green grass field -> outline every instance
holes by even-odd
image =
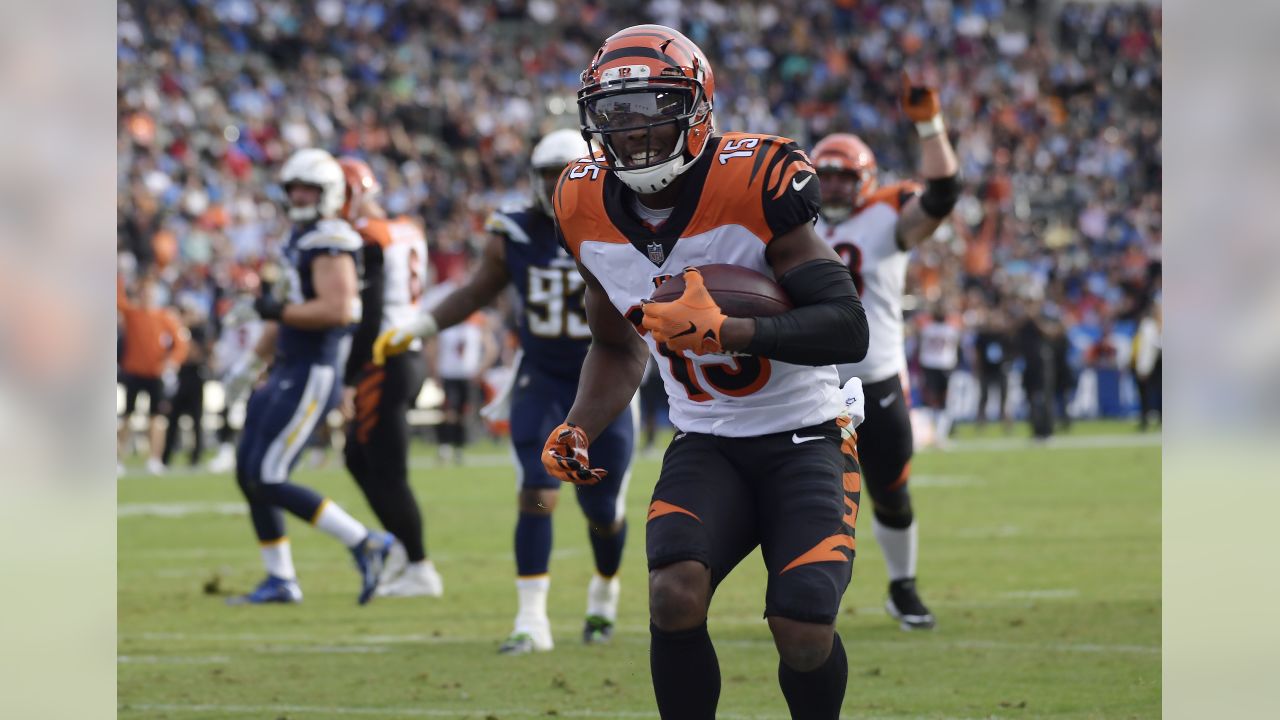
[[[514,615],[513,558],[514,482],[505,447],[480,443],[462,467],[436,467],[425,445],[415,453],[413,478],[427,521],[429,549],[447,584],[441,599],[380,599],[362,609],[355,604],[357,581],[347,553],[330,539],[291,518],[289,530],[306,602],[290,607],[226,607],[224,594],[249,590],[262,575],[256,543],[232,478],[179,472],[160,479],[131,474],[118,482],[118,709],[120,718],[519,718],[524,717],[657,718],[648,673],[643,514],[660,466],[657,459],[638,460],[629,494],[630,540],[623,569],[623,599],[614,645],[582,647],[579,636],[591,563],[584,522],[567,494],[556,515],[550,612],[558,647],[552,653],[510,658],[495,654]],[[854,575],[838,625],[849,653],[850,677],[843,715],[852,718],[1149,718],[1161,715],[1160,449],[1158,436],[1138,436],[1129,425],[1095,423],[1043,447],[989,428],[981,436],[963,428],[950,452],[923,452],[913,462],[913,491],[921,528],[920,588],[940,620],[933,633],[903,633],[882,611],[885,569],[864,511]],[[787,718],[776,678],[777,658],[762,614],[764,572],[757,554],[747,559],[718,590],[709,621],[723,673],[720,718]],[[367,523],[373,519],[352,481],[333,465],[329,470],[300,470],[296,479],[329,494]]]

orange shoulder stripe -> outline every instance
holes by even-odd
[[[364,240],[366,244],[375,245],[385,248],[391,244],[391,235],[389,229],[390,220],[379,218],[363,218],[355,222],[354,227]]]
[[[615,243],[630,242],[609,218],[604,203],[604,169],[585,162],[577,162],[566,167],[558,182],[554,200],[555,219],[570,251],[576,259],[580,257],[579,248],[583,242],[592,241]]]
[[[815,172],[808,163],[799,159],[786,160],[787,146],[794,141],[783,137],[751,133],[730,132],[722,135],[719,145],[706,149],[716,154],[706,178],[699,207],[684,234],[695,235],[726,225],[739,225],[746,228],[763,242],[772,241],[773,233],[766,218],[764,205],[766,193],[774,200],[780,198],[795,175],[801,171]]]
[[[873,205],[882,203],[890,206],[896,211],[900,211],[904,200],[912,195],[921,191],[924,187],[917,182],[904,181],[879,188],[868,197],[865,207],[869,207]]]

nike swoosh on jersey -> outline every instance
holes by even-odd
[[[896,394],[893,394],[880,399],[878,402],[881,408],[886,408],[897,398]]]
[[[793,190],[798,191],[802,190],[814,176],[812,175],[807,175],[802,182],[797,178],[792,179],[791,183]]]
[[[791,439],[794,444],[799,444],[815,440],[823,439],[823,436],[816,436],[802,437],[797,434],[793,434]]]

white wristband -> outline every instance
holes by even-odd
[[[921,139],[926,139],[944,132],[945,128],[941,114],[938,114],[929,120],[915,123],[918,134]]]

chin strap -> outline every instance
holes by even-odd
[[[685,139],[689,131],[687,130],[679,139],[676,147],[671,156],[664,162],[655,166],[638,170],[616,170],[619,179],[636,193],[647,194],[657,192],[668,186],[677,177],[689,169],[697,158],[688,161],[684,160]]]

